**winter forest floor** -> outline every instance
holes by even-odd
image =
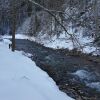
[[[37,43],[26,40],[17,39],[16,42],[16,50],[23,51],[24,51],[23,54],[27,56],[32,59],[32,60],[36,62],[36,63],[40,68],[44,70],[48,73],[50,77],[52,77],[61,90],[68,94],[70,96],[76,99],[77,100],[99,100],[100,98],[100,57],[95,57],[88,55],[77,55],[73,54],[66,49],[62,50],[56,50],[48,48],[45,47]]]

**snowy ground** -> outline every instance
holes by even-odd
[[[14,51],[16,52],[11,52],[8,48],[8,44],[7,44],[9,41],[5,39],[4,42],[0,42],[0,58],[1,56],[0,63],[0,100],[33,100],[73,100],[73,99],[69,97],[65,94],[59,90],[55,83],[46,73],[36,66],[35,62],[31,61],[29,58],[22,55],[22,52]]]

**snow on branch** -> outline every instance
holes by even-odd
[[[74,45],[76,43],[79,48],[82,49],[82,47],[80,43],[74,34],[70,34],[65,27],[56,17],[53,13],[53,12],[62,13],[62,11],[50,10],[46,8],[40,4],[33,0],[28,0],[31,2],[35,5],[41,8],[45,11],[49,13],[52,17],[54,17],[57,23],[63,28],[66,33],[70,36],[73,43]]]

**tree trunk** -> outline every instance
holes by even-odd
[[[12,16],[12,20],[11,18],[12,22],[11,25],[12,23],[11,27],[12,37],[12,45],[11,45],[13,53],[15,50],[15,39],[16,27],[16,22],[17,18],[16,20],[17,14],[16,16],[17,13],[16,4],[15,0],[11,6],[12,6],[12,11],[11,12]]]
[[[13,53],[15,50],[15,38],[16,26],[16,16],[14,12],[12,22],[12,49]]]

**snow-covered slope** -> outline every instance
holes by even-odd
[[[55,83],[46,73],[36,66],[35,62],[32,61],[28,58],[23,55],[22,56],[22,52],[17,52],[19,51],[11,52],[8,48],[8,44],[6,43],[10,42],[8,40],[4,40],[4,42],[0,42],[0,58],[1,56],[0,63],[0,100],[73,100],[73,99],[69,97],[65,94],[59,90]]]

